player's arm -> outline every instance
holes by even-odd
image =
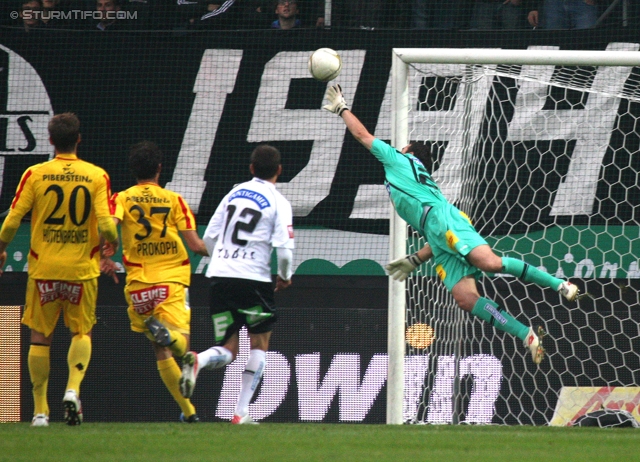
[[[206,246],[204,241],[200,238],[195,230],[181,230],[180,232],[190,250],[201,256],[210,256]]]
[[[5,241],[0,240],[0,276],[1,276],[3,272],[3,268],[6,261],[7,257],[6,249],[8,245],[8,242],[3,242]]]
[[[104,241],[102,248],[102,255],[108,257],[113,256],[117,250],[119,243],[117,228],[111,216],[98,217],[98,225],[101,237]]]
[[[341,116],[352,136],[368,150],[371,150],[373,142],[375,138],[360,121],[350,110],[344,99],[340,85],[333,85],[327,90],[326,97],[330,104],[323,106],[323,109],[330,111]]]
[[[0,232],[0,275],[3,273],[2,269],[6,261],[7,257],[6,249],[17,233],[22,217],[17,213],[12,213],[10,212],[2,225]]]
[[[276,291],[285,289],[291,285],[293,256],[293,253],[291,249],[282,247],[277,247],[276,249],[278,268],[276,283]]]
[[[423,263],[429,260],[433,256],[433,252],[428,242],[421,249],[414,253],[398,259],[391,262],[385,266],[390,275],[394,280],[401,281],[406,280],[410,273]]]
[[[212,255],[218,238],[223,228],[226,202],[226,196],[220,203],[216,209],[203,235],[203,240],[210,255]]]
[[[0,229],[0,276],[7,258],[6,249],[14,238],[19,228],[22,219],[31,208],[34,201],[34,195],[30,180],[32,176],[32,169],[28,169],[23,175],[13,200],[11,208]]]
[[[115,253],[117,249],[117,244],[115,247],[112,242],[107,242],[101,237],[102,241],[101,250],[100,267],[100,271],[112,278],[115,283],[119,284],[119,279],[117,275],[118,267],[116,263],[111,258]],[[121,221],[118,217],[112,216],[111,218],[116,228]]]
[[[98,223],[99,232],[102,239],[104,239],[105,243],[109,243],[111,250],[115,253],[119,245],[117,228],[112,218],[112,212],[114,208],[114,202],[111,196],[110,186],[110,180],[108,175],[105,171],[101,170],[99,175],[96,176],[96,194],[94,202],[95,211]],[[103,250],[104,253],[104,245]]]

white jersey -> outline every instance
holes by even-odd
[[[211,256],[209,265],[206,273],[206,277],[224,277],[248,279],[267,282],[271,282],[271,256],[273,248],[294,249],[291,205],[277,189],[273,183],[255,178],[252,180],[235,186],[222,200],[211,219],[203,237]]]

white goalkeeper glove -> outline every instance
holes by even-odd
[[[388,263],[385,267],[389,274],[394,280],[402,282],[406,280],[410,273],[423,263],[417,252]]]
[[[335,84],[327,89],[326,97],[330,104],[323,106],[323,109],[336,114],[340,116],[342,112],[349,109],[349,108],[343,96],[342,91],[340,85]]]

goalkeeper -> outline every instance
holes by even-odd
[[[385,184],[397,213],[427,240],[427,244],[417,252],[389,263],[386,268],[395,280],[404,281],[413,270],[433,257],[438,275],[461,308],[486,322],[521,339],[530,351],[534,363],[538,364],[543,360],[545,350],[542,346],[542,331],[537,335],[533,328],[524,325],[513,317],[495,302],[479,295],[475,280],[484,273],[508,273],[528,283],[534,283],[556,290],[569,301],[575,300],[579,292],[578,287],[569,282],[561,280],[518,259],[497,256],[475,229],[466,215],[446,200],[431,175],[432,162],[430,150],[426,144],[414,142],[404,147],[400,153],[388,144],[374,137],[350,110],[343,96],[339,84],[328,88],[326,97],[330,103],[322,107],[342,118],[351,134],[383,164],[386,178]]]

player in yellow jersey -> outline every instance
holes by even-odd
[[[188,288],[191,276],[191,268],[188,254],[180,235],[191,250],[200,255],[209,256],[205,245],[198,235],[194,216],[187,204],[179,194],[161,187],[158,182],[161,169],[162,155],[155,143],[144,141],[135,145],[131,150],[129,159],[132,171],[137,181],[136,185],[114,196],[115,207],[114,220],[121,225],[123,253],[123,263],[127,272],[125,294],[128,304],[128,313],[133,331],[145,334],[152,342],[160,375],[164,383],[182,410],[181,420],[190,423],[199,421],[195,409],[189,400],[181,395],[179,385],[181,371],[174,358],[183,356],[189,349],[191,311],[188,302]]]
[[[78,158],[76,148],[81,139],[78,119],[72,112],[53,116],[48,125],[50,140],[55,149],[55,159],[29,167],[22,176],[9,212],[0,230],[0,274],[7,257],[6,248],[14,237],[24,216],[31,210],[31,230],[26,301],[22,322],[31,329],[31,344],[28,355],[28,366],[33,388],[35,410],[32,426],[48,426],[49,416],[47,389],[50,370],[50,350],[54,330],[61,312],[72,336],[68,354],[69,377],[63,401],[67,425],[79,425],[82,421],[82,410],[79,398],[81,383],[85,375],[92,351],[91,333],[96,320],[96,306],[101,252],[100,243],[101,237],[110,243],[109,250],[113,251],[118,247],[117,230],[111,218],[110,207],[110,178],[103,169]]]

